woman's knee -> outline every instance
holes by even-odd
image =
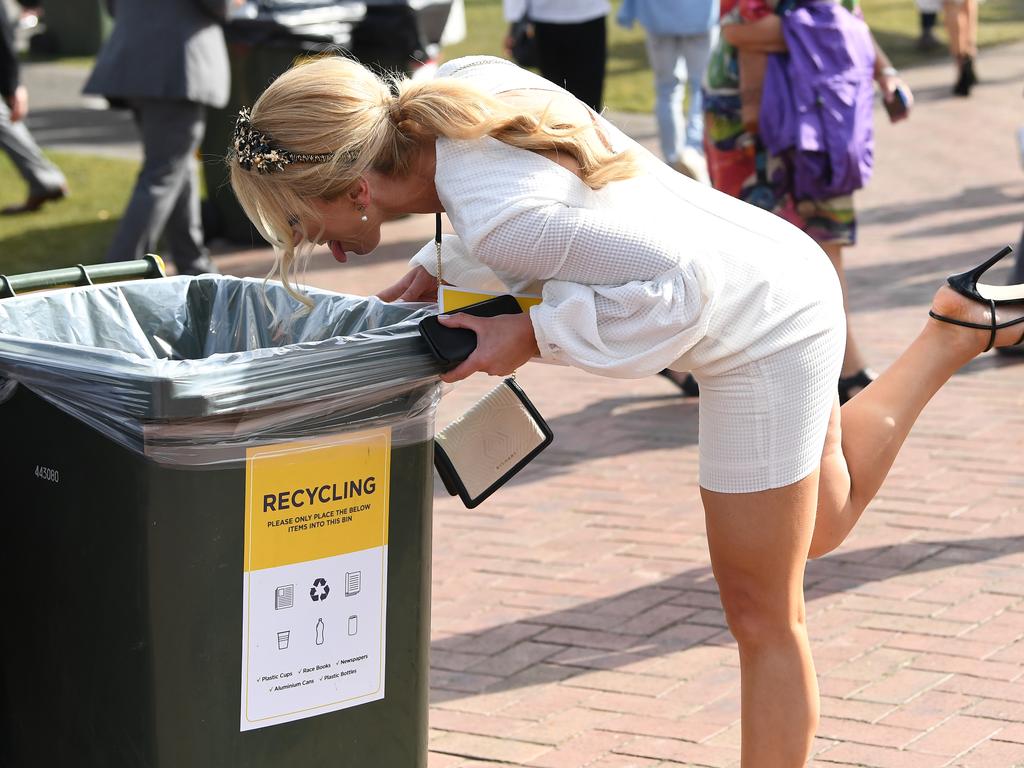
[[[720,596],[728,625],[741,649],[753,650],[759,647],[773,647],[794,642],[805,632],[805,616],[802,601],[797,595],[787,599],[780,595],[770,594],[753,580],[719,579]]]

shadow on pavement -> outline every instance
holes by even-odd
[[[665,382],[665,397],[629,397],[611,398],[595,402],[576,412],[547,420],[555,436],[553,444],[537,457],[522,473],[509,482],[509,486],[533,484],[570,473],[577,465],[643,451],[681,448],[698,444],[698,400],[680,397],[671,385]],[[435,483],[435,497],[443,498],[448,495],[441,481]]]
[[[1020,185],[1011,185],[1000,184],[984,186],[969,187],[943,198],[916,200],[905,204],[889,203],[881,207],[869,207],[858,211],[858,219],[865,223],[878,224],[897,224],[923,216],[975,208],[1010,205],[1020,207],[1022,189]],[[1024,211],[1019,218],[1024,222]]]
[[[542,683],[564,680],[597,670],[609,670],[702,645],[732,646],[720,606],[717,588],[709,566],[700,566],[648,586],[508,624],[499,625],[480,633],[468,633],[432,642],[431,649],[435,655],[432,705],[480,694],[507,691]],[[805,587],[812,614],[813,600],[900,575],[931,572],[966,564],[975,564],[1024,550],[1024,536],[915,542],[839,552],[808,564]],[[551,646],[547,660],[533,661],[503,679],[489,668],[491,655],[526,639]],[[445,669],[446,656],[463,660],[458,669]],[[465,654],[480,653],[480,660],[466,668]]]

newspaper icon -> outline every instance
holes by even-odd
[[[346,572],[345,577],[345,593],[346,597],[352,596],[358,594],[361,590],[361,571],[355,571],[353,572]]]
[[[294,584],[279,586],[275,589],[275,610],[280,610],[293,607],[294,603]]]

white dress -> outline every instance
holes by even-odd
[[[789,485],[818,467],[844,352],[845,324],[839,280],[825,254],[807,235],[780,218],[693,181],[671,169],[599,116],[598,124],[616,151],[631,149],[639,156],[641,174],[594,191],[568,170],[541,155],[486,137],[476,140],[437,139],[436,190],[457,235],[445,237],[442,246],[444,279],[458,286],[541,293],[544,300],[530,312],[541,356],[607,377],[648,377],[664,368],[692,371],[700,386],[699,415],[700,484],[718,492],[750,492]],[[501,58],[468,57],[443,64],[437,76],[461,79],[491,93],[523,89],[567,92]],[[436,270],[432,243],[412,259],[433,274]]]

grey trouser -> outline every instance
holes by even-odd
[[[10,157],[16,168],[29,186],[29,196],[42,196],[55,191],[66,184],[66,179],[60,170],[52,163],[44,157],[23,120],[15,123],[10,122],[10,111],[6,103],[0,98],[0,146]]]
[[[128,204],[107,255],[107,262],[137,259],[155,250],[162,234],[173,261],[179,269],[186,269],[205,254],[200,211],[198,167],[196,155],[205,131],[206,107],[193,102],[150,99],[135,99],[130,101],[143,143],[144,161]]]

